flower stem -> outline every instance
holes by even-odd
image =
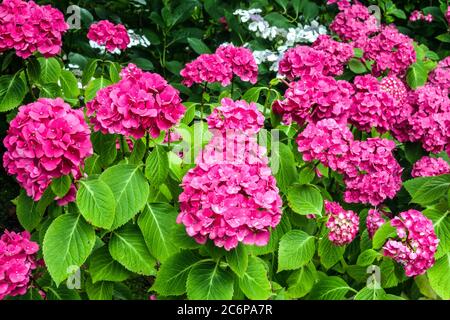
[[[24,70],[24,72],[26,80],[30,93],[34,100],[36,100],[37,99],[33,91],[33,90],[30,80],[28,73],[27,67],[25,67]]]

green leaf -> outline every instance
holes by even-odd
[[[167,258],[177,252],[178,252],[178,248],[172,239],[172,229],[176,223],[176,219],[178,212],[170,205],[166,203],[146,203],[143,212],[139,217],[138,224],[143,235],[146,243],[152,255],[160,261],[164,262]]]
[[[40,82],[43,84],[54,83],[58,83],[58,81],[61,75],[62,70],[61,66],[59,62],[56,58],[38,58],[38,61],[40,65]]]
[[[181,123],[188,125],[191,123],[195,116],[195,110],[196,105],[197,104],[188,102],[184,104],[186,108],[186,111],[183,118],[182,117]]]
[[[319,190],[315,187],[311,185],[298,185],[296,184],[289,188],[288,191],[287,197],[289,205],[293,211],[301,215],[314,214],[318,216],[322,216],[323,199]]]
[[[231,300],[233,295],[233,288],[234,282],[232,274],[228,271],[221,269],[218,263],[210,261],[204,261],[194,265],[189,273],[187,280],[187,296],[189,300]]]
[[[60,80],[62,91],[65,97],[68,98],[76,98],[80,95],[80,91],[78,87],[78,81],[72,72],[71,72],[67,70],[62,70],[61,73]]]
[[[146,160],[145,175],[150,182],[155,186],[157,186],[166,181],[169,171],[169,163],[167,153],[162,146],[156,145],[152,152],[151,152]]]
[[[244,100],[248,102],[258,102],[261,91],[266,88],[260,87],[253,87],[246,91],[242,98]]]
[[[301,298],[308,294],[312,289],[317,278],[317,272],[313,263],[311,262],[306,265],[292,273],[287,280],[288,289],[287,294],[292,298],[296,299]]]
[[[20,73],[16,73],[14,76],[6,75],[0,77],[0,112],[5,112],[13,109],[20,105],[24,98],[26,93],[26,85],[22,78],[21,79]]]
[[[154,70],[154,66],[152,62],[150,60],[140,57],[135,57],[137,58],[133,58],[132,61],[135,65],[144,70],[149,71]]]
[[[341,278],[337,276],[330,276],[325,278],[318,281],[314,286],[308,297],[312,300],[344,300],[347,294],[352,288],[348,286],[348,284]]]
[[[383,296],[385,295],[385,291],[381,288],[377,288],[376,286],[371,286],[373,287],[365,287],[363,288],[355,295],[354,300],[382,300]]]
[[[85,222],[81,215],[69,214],[65,214],[56,218],[49,227],[45,235],[43,245],[43,253],[46,266],[52,278],[58,285],[68,277],[73,271],[73,267],[80,267],[86,260],[90,254],[95,244],[95,232],[93,228]]]
[[[57,196],[61,198],[65,196],[68,192],[72,183],[70,176],[66,175],[58,178],[53,179],[51,186],[53,193]]]
[[[85,160],[85,166],[84,171],[88,176],[96,174],[100,174],[102,170],[100,162],[100,156],[96,155],[98,154],[93,154],[92,156]]]
[[[442,34],[436,37],[436,39],[442,42],[446,43],[450,43],[450,33],[446,33]]]
[[[86,102],[90,101],[95,98],[96,95],[99,90],[108,86],[111,84],[111,81],[102,76],[101,77],[93,80],[89,82],[85,90],[85,96]]]
[[[285,270],[294,270],[299,268],[305,265],[310,262],[314,255],[315,251],[315,241],[314,237],[301,230],[292,230],[287,233],[281,238],[279,246],[278,261],[278,272]]]
[[[29,59],[28,59],[26,64],[27,66],[27,71],[29,79],[33,82],[37,82],[39,78],[41,72],[40,65],[39,61],[35,58],[31,58]]]
[[[228,264],[233,271],[240,277],[242,277],[246,271],[248,266],[249,257],[248,256],[247,250],[245,246],[241,244],[239,244],[236,248],[230,251],[227,251],[226,255],[226,259]]]
[[[46,288],[47,292],[46,300],[81,300],[80,296],[76,290],[70,289],[66,286],[60,286],[59,288],[49,287]]]
[[[211,53],[211,51],[208,47],[202,40],[195,38],[187,38],[189,45],[197,54]]]
[[[428,279],[429,277],[430,284],[433,289],[442,299],[446,300],[450,300],[450,252],[447,252],[446,254],[436,261],[434,266],[427,271]]]
[[[381,255],[380,253],[372,249],[369,249],[364,251],[358,256],[357,263],[358,266],[368,266],[372,264],[375,259]]]
[[[113,163],[117,155],[117,150],[116,146],[117,136],[115,135],[106,135],[99,132],[95,132],[91,134],[91,138],[95,152],[99,155],[100,159],[99,159],[103,167],[106,167],[112,163]]]
[[[399,282],[395,272],[395,266],[393,260],[386,258],[387,259],[383,259],[382,263],[380,264],[381,286],[384,288],[389,288],[397,286]]]
[[[109,244],[109,251],[113,259],[117,261],[127,269],[138,274],[145,275],[152,275],[155,273],[155,269],[154,269],[156,262],[149,252],[144,239],[139,229],[134,225],[128,224],[113,232]]]
[[[31,231],[37,227],[41,221],[42,215],[37,212],[36,208],[37,202],[34,202],[32,198],[28,197],[24,189],[22,189],[17,199],[16,208],[16,214],[18,219],[20,223],[26,230]]]
[[[432,208],[429,208],[425,210],[424,209],[423,214],[433,222],[434,229],[439,240],[437,251],[435,254],[435,258],[438,259],[444,255],[448,252],[450,252],[450,212],[448,211],[444,213]]]
[[[319,245],[318,252],[320,259],[321,264],[327,269],[328,269],[335,265],[342,258],[345,251],[345,246],[336,246],[328,239],[328,235],[324,235],[324,237],[320,240]]]
[[[139,166],[128,164],[121,164],[110,167],[101,174],[100,179],[110,187],[113,193],[116,203],[115,218],[111,228],[114,229],[126,223],[138,213],[144,206],[147,200],[149,193],[149,186]]]
[[[82,77],[81,81],[83,86],[87,85],[92,79],[93,78],[98,65],[98,61],[101,61],[98,59],[91,59],[87,64],[83,71]]]
[[[419,87],[424,85],[426,82],[428,77],[428,73],[426,69],[423,64],[424,63],[418,62],[417,62],[410,66],[408,70],[406,79],[408,84],[410,88],[415,89]]]
[[[99,179],[84,179],[79,181],[79,188],[76,197],[76,203],[81,213],[88,222],[97,227],[101,228],[108,229],[112,226],[115,216],[115,203],[114,194],[106,183]]]
[[[404,182],[404,186],[412,198],[411,202],[419,204],[425,206],[433,202],[446,195],[449,189],[450,185],[450,174],[431,177],[421,177],[409,180]]]
[[[396,237],[397,233],[396,232],[396,228],[391,225],[389,221],[385,223],[375,232],[375,233],[373,237],[372,244],[373,248],[375,249],[379,249],[386,243],[387,239],[394,237]]]
[[[264,261],[259,258],[252,256],[250,256],[248,260],[248,266],[243,276],[239,278],[239,287],[248,298],[252,300],[266,300],[270,297],[271,293],[271,286],[268,277],[267,272]]]
[[[89,272],[92,278],[93,283],[100,281],[115,281],[119,282],[124,281],[130,277],[131,273],[121,265],[112,258],[107,247],[105,246],[100,248],[93,252],[92,256],[90,257]]]
[[[389,14],[394,16],[400,19],[406,19],[406,15],[404,11],[400,9],[396,8],[395,9],[389,10],[388,13]]]
[[[119,63],[115,62],[111,62],[108,69],[109,71],[110,81],[111,79],[112,83],[116,83],[120,81],[121,79],[120,75],[121,69],[121,67]]]
[[[92,281],[90,278],[85,282],[86,286],[86,292],[89,298],[89,300],[112,300],[113,293],[114,287],[114,283],[112,282],[103,281],[95,283],[92,283]]]
[[[367,72],[368,71],[365,65],[358,59],[352,58],[349,62],[349,64],[348,65],[351,71],[356,74],[362,74]]]
[[[172,236],[171,236],[176,246],[182,249],[195,249],[200,247],[201,245],[196,242],[193,238],[187,235],[184,225],[178,225],[178,224],[172,228]]]
[[[186,292],[186,284],[189,272],[198,261],[200,261],[200,257],[192,251],[182,251],[175,254],[162,263],[161,267],[158,272],[154,283],[152,289],[164,296],[181,295]]]
[[[58,97],[61,96],[61,89],[58,84],[54,83],[48,83],[39,87],[40,90],[39,95],[40,98],[48,98],[53,99]]]
[[[286,193],[290,185],[291,185],[298,180],[298,176],[294,156],[290,148],[286,144],[280,143],[277,145],[272,145],[271,164],[271,168],[274,175],[276,179],[278,187],[285,193]]]

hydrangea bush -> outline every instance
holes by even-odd
[[[250,1],[249,7],[237,1],[112,1],[80,2],[79,16],[65,16],[68,0],[41,5],[41,1],[3,0],[0,5],[0,107],[3,135],[2,161],[5,172],[21,189],[12,200],[12,216],[0,220],[0,299],[87,299],[98,300],[123,299],[258,299],[355,299],[450,299],[450,10],[446,1],[427,7],[418,2],[332,0],[324,1]],[[372,13],[375,4],[382,16]]]

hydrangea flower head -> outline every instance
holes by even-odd
[[[346,186],[346,190],[344,194],[344,200],[348,203],[369,203],[374,206],[380,205],[387,197],[392,199],[401,188],[402,184],[401,175],[402,169],[394,157],[392,153],[396,146],[394,141],[386,139],[376,138],[370,138],[365,141],[354,141],[351,146],[350,151],[348,156],[351,160],[352,165],[349,165],[344,176],[344,182]]]
[[[255,59],[252,53],[249,49],[242,47],[236,47],[232,45],[222,45],[216,50],[216,54],[220,56],[223,60],[227,61],[230,65],[233,73],[237,76],[243,81],[247,81],[253,84],[257,83],[258,71],[258,67],[256,63]]]
[[[345,8],[341,12],[337,14],[330,26],[330,29],[338,35],[343,41],[354,41],[369,36],[379,30],[375,16],[371,15],[368,9],[363,5],[358,3]]]
[[[326,59],[324,74],[332,76],[338,76],[343,74],[345,65],[354,55],[353,45],[348,43],[340,42],[334,40],[328,35],[320,35],[317,39],[313,44],[312,47],[325,53]]]
[[[331,118],[340,121],[346,121],[349,111],[352,106],[352,95],[354,91],[352,86],[349,82],[342,80],[335,80],[334,78],[326,76],[318,76],[313,78],[307,78],[291,83],[285,94],[285,100],[281,101],[276,101],[273,106],[274,112],[281,115],[284,123],[289,123],[293,120],[302,125],[305,121],[316,122],[322,119]]]
[[[107,51],[114,52],[116,49],[125,50],[128,46],[130,42],[130,38],[124,25],[120,24],[115,25],[111,22],[107,20],[102,20],[98,22],[91,25],[88,32],[87,36],[89,40],[93,41],[101,46],[105,46]]]
[[[446,57],[445,59],[441,60],[438,64],[438,65],[429,75],[429,82],[435,86],[439,87],[443,90],[450,90],[450,57]]]
[[[334,202],[325,201],[325,212],[329,217],[326,226],[329,230],[328,237],[330,241],[334,244],[338,246],[343,246],[348,244],[352,242],[355,238],[358,232],[359,226],[359,216],[354,212],[350,210],[346,210],[341,207],[338,203]]]
[[[403,75],[410,65],[416,61],[416,55],[412,39],[398,31],[394,25],[384,26],[380,33],[366,41],[363,48],[364,52],[363,57],[368,60],[374,60],[375,62],[372,67],[372,73],[377,76],[388,70],[392,74],[398,74]]]
[[[381,211],[376,209],[369,209],[368,214],[366,218],[366,225],[368,232],[370,238],[374,238],[373,237],[376,232],[385,222],[385,220]]]
[[[324,52],[320,51],[308,46],[297,46],[286,51],[279,63],[279,68],[278,70],[279,74],[286,76],[290,80],[295,80],[296,78],[313,77],[324,73],[326,60],[327,58]]]
[[[0,300],[2,300],[8,296],[13,296],[24,295],[28,289],[32,270],[36,269],[37,265],[35,259],[35,255],[39,248],[38,244],[30,240],[30,234],[26,231],[20,233],[10,232],[5,229],[3,234],[0,238]]]
[[[39,52],[45,57],[51,57],[56,55],[61,51],[62,41],[62,34],[66,32],[69,27],[64,19],[64,15],[58,10],[49,5],[39,6],[33,1],[11,0],[4,0],[0,5],[0,52],[11,49],[15,50],[17,56],[26,59],[35,52]]]
[[[425,177],[436,176],[450,173],[450,166],[444,159],[440,158],[433,158],[426,156],[424,156],[413,165],[413,168],[411,173],[412,177]]]
[[[364,76],[357,76],[354,80],[355,93],[353,97],[353,105],[350,111],[349,122],[353,124],[359,129],[363,131],[370,132],[372,128],[376,128],[378,131],[383,132],[389,130],[391,124],[394,120],[397,113],[395,101],[391,95],[381,89],[380,85],[377,79],[369,74]]]
[[[232,69],[230,63],[217,54],[202,54],[195,60],[185,65],[185,68],[179,73],[183,78],[183,84],[189,87],[195,83],[200,84],[204,82],[210,83],[219,82],[222,86],[226,86],[230,84],[233,76]]]
[[[181,103],[181,99],[177,90],[167,83],[165,79],[158,74],[154,73],[145,72],[138,68],[133,64],[129,64],[126,68],[121,71],[121,80],[117,83],[101,89],[93,100],[87,103],[87,115],[91,117],[91,121],[94,125],[95,130],[105,133],[115,133],[127,136],[131,136],[136,139],[142,138],[146,132],[150,133],[152,137],[157,137],[162,130],[167,130],[176,124],[182,117],[185,111],[185,107]]]
[[[36,201],[40,199],[43,193],[50,184],[52,179],[71,174],[76,178],[80,176],[80,167],[84,165],[84,160],[93,153],[90,137],[90,129],[85,121],[82,110],[74,110],[60,98],[54,99],[41,98],[35,102],[20,107],[17,116],[10,122],[10,127],[4,140],[6,151],[3,156],[3,164],[8,173],[15,176],[20,185],[26,190],[27,194]]]
[[[254,135],[262,125],[263,117],[254,104],[248,104],[244,101],[230,101],[230,99],[222,99],[222,106],[217,108],[208,119],[209,126],[214,129],[215,134],[204,150],[197,158],[196,167],[188,171],[182,182],[183,191],[179,197],[181,211],[176,221],[185,225],[187,233],[199,243],[204,243],[209,239],[213,240],[215,245],[230,250],[236,247],[239,242],[263,246],[268,243],[270,235],[270,229],[276,226],[281,218],[281,200],[275,179],[271,173],[265,153],[265,149],[257,145]],[[223,141],[223,131],[239,132],[229,141]],[[238,155],[234,154],[235,148],[242,147]],[[235,120],[241,119],[241,124]],[[239,138],[236,144],[234,138]]]
[[[439,241],[436,236],[432,221],[427,218],[420,212],[416,210],[408,210],[391,220],[391,225],[397,229],[397,239],[389,239],[384,246],[384,255],[392,258],[403,266],[405,272],[408,277],[412,277],[422,274],[434,265],[435,261],[435,254]]]

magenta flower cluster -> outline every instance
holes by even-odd
[[[429,78],[429,82],[435,86],[448,91],[450,87],[450,57],[447,57],[439,62],[437,67],[430,73]]]
[[[366,218],[366,225],[368,232],[370,238],[373,238],[374,235],[379,228],[385,223],[385,219],[383,217],[383,212],[379,210],[375,209],[369,209],[368,214]]]
[[[10,232],[6,230],[0,238],[0,300],[3,300],[5,297],[10,296],[24,295],[27,291],[29,284],[32,270],[36,269],[37,265],[35,258],[35,255],[39,248],[38,244],[30,240],[30,233],[26,231],[20,233]]]
[[[409,18],[409,21],[415,22],[418,21],[424,21],[428,23],[434,22],[433,21],[433,15],[430,13],[425,15],[422,11],[416,10],[414,10],[411,14]]]
[[[234,75],[245,81],[255,84],[257,80],[258,72],[258,68],[252,53],[249,49],[242,47],[236,47],[231,44],[229,45],[223,45],[218,48],[214,54],[203,54],[193,61],[185,65],[185,68],[179,73],[183,78],[182,83],[189,87],[195,84],[219,82],[222,86],[226,86],[230,84]]]
[[[98,91],[97,96],[91,101],[87,103],[87,115],[91,117],[91,121],[96,131],[100,131],[104,133],[119,134],[126,136],[131,136],[136,139],[142,138],[146,132],[150,133],[152,137],[158,137],[161,130],[167,130],[176,124],[182,117],[185,111],[185,107],[181,103],[181,99],[179,95],[179,91],[169,85],[165,79],[159,75],[155,73],[144,72],[133,64],[130,64],[120,72],[121,80],[117,83],[104,88]]]
[[[37,5],[34,1],[10,0],[4,0],[0,5],[0,52],[12,49],[14,49],[17,56],[26,59],[35,52],[39,52],[45,57],[51,57],[58,54],[61,50],[62,42],[62,34],[66,32],[69,27],[64,19],[64,15],[58,10],[48,5],[42,6]]]
[[[268,243],[270,235],[270,228],[276,227],[281,218],[281,200],[275,179],[272,175],[264,149],[257,144],[255,134],[262,126],[264,119],[254,103],[249,104],[244,101],[234,101],[225,97],[220,104],[208,118],[208,124],[214,135],[212,139],[198,157],[196,161],[196,167],[188,171],[182,182],[183,191],[179,197],[181,211],[176,221],[185,225],[187,233],[199,243],[205,243],[208,238],[214,241],[215,245],[230,250],[236,247],[239,242],[263,246]]]
[[[74,110],[60,98],[54,99],[48,99],[42,98],[33,103],[20,107],[17,116],[10,122],[10,127],[4,140],[6,151],[3,156],[3,164],[9,174],[15,175],[18,182],[35,201],[39,200],[46,189],[50,184],[52,179],[71,174],[75,178],[80,178],[80,167],[84,165],[84,160],[93,153],[90,137],[90,130],[84,118],[83,110]]]
[[[388,26],[384,26],[378,34],[371,38],[361,41],[364,52],[364,59],[368,60],[372,60],[375,62],[372,66],[372,73],[377,76],[381,75],[384,71],[388,71],[392,74],[398,74],[403,75],[409,66],[416,61],[416,55],[412,39],[398,31],[394,25],[390,25]]]
[[[102,20],[98,22],[91,25],[88,32],[87,36],[89,40],[93,41],[101,46],[105,46],[107,51],[112,52],[116,50],[116,49],[125,50],[130,43],[130,39],[126,29],[124,25],[120,24],[115,25],[111,22],[107,20]]]
[[[324,53],[326,58],[324,62],[325,64],[324,74],[332,76],[338,76],[343,74],[345,64],[354,56],[354,52],[353,45],[348,43],[340,42],[334,40],[328,35],[320,35],[317,39],[312,45],[312,47]]]
[[[355,91],[349,82],[342,80],[335,80],[333,77],[317,75],[315,78],[307,77],[295,82],[291,82],[284,95],[285,99],[281,101],[276,101],[273,105],[274,111],[282,116],[284,123],[289,123],[293,120],[300,124],[307,122],[316,122],[322,119],[329,118],[345,121],[352,106],[352,95]]]
[[[333,4],[337,4],[339,10],[343,10],[349,7],[350,7],[350,0],[328,0],[327,3],[329,5]]]
[[[345,123],[339,124],[334,119],[325,119],[315,123],[310,123],[297,138],[298,149],[303,155],[304,161],[318,160],[326,166],[344,175],[344,181],[346,188],[344,195],[344,200],[349,203],[369,203],[376,206],[388,198],[393,198],[402,186],[401,175],[402,169],[392,154],[396,144],[391,140],[376,138],[370,138],[365,141],[355,141],[352,134]]]
[[[397,238],[388,240],[383,247],[384,251],[384,255],[392,258],[403,266],[407,277],[411,277],[423,274],[428,269],[434,265],[435,261],[434,256],[439,242],[434,231],[432,221],[427,218],[420,212],[416,210],[408,210],[391,220],[391,225],[397,229]]]
[[[310,78],[318,75],[325,74],[327,59],[326,53],[320,50],[307,46],[297,46],[286,51],[279,63],[279,74],[286,76],[287,79],[292,81],[298,78]],[[328,69],[332,70],[333,66],[328,67]],[[331,64],[334,61],[330,61]]]
[[[450,174],[450,166],[444,159],[440,158],[432,158],[428,156],[424,156],[414,164],[411,174],[412,177],[427,177],[436,176],[444,174]]]
[[[363,5],[358,3],[350,6],[341,6],[342,10],[341,12],[337,14],[334,20],[330,25],[330,29],[338,35],[343,41],[355,41],[361,38],[368,37],[379,30],[375,16],[371,14],[368,9]]]
[[[326,226],[329,230],[328,237],[330,241],[334,244],[338,246],[343,246],[348,244],[352,242],[355,238],[358,232],[359,226],[359,216],[354,212],[350,210],[345,210],[338,204],[340,203],[325,201],[325,213],[329,216],[327,221]]]

